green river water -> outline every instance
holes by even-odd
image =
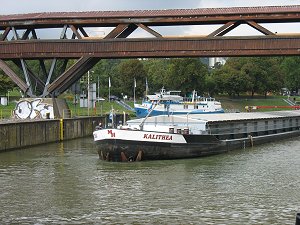
[[[118,163],[104,162],[99,160],[92,138],[85,138],[60,143],[56,143],[7,152],[0,153],[0,224],[205,224],[226,224],[230,225],[253,224],[274,225],[295,224],[295,217],[300,208],[300,138],[296,138],[219,155],[202,158],[183,160],[138,162],[134,163]]]

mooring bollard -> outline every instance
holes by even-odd
[[[300,213],[297,213],[296,218],[296,220],[295,225],[300,225]]]

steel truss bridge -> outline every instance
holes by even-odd
[[[34,13],[30,14],[4,15],[0,16],[0,69],[15,82],[22,91],[29,97],[45,97],[49,96],[56,97],[65,91],[100,60],[104,58],[194,57],[247,56],[299,55],[300,47],[300,33],[292,33],[280,34],[266,28],[266,24],[294,24],[300,22],[300,6],[272,6],[268,7],[207,8],[197,9],[146,10],[124,11],[71,12]],[[187,30],[191,27],[202,27],[207,25],[217,27],[211,33],[202,36],[195,33],[185,37],[180,34],[173,36],[163,35],[164,31],[172,27],[178,27],[178,30]],[[255,29],[260,34],[248,36],[230,36],[228,33],[241,25],[247,25]],[[31,66],[31,60],[38,61],[39,68],[37,73]],[[138,37],[131,37],[136,30],[142,30],[143,34]],[[11,63],[15,64],[19,70],[15,72],[12,68]],[[70,67],[66,65],[75,61]],[[100,35],[95,31],[102,31]],[[43,34],[48,37],[43,39]]]

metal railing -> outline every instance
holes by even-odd
[[[63,119],[68,118],[72,118],[72,111],[69,109],[64,109],[63,112]]]

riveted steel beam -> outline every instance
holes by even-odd
[[[109,34],[104,37],[104,39],[121,38],[125,38],[129,36],[136,28],[137,30],[137,25],[133,24],[119,24],[116,28],[112,30]]]
[[[19,78],[17,74],[11,69],[10,68],[8,64],[4,61],[0,59],[0,67],[4,72],[4,73],[12,79],[22,91],[26,93],[29,89],[29,87],[23,80]]]
[[[71,67],[64,73],[55,80],[48,86],[48,90],[46,91],[51,94],[50,95],[54,96],[58,96],[59,95],[69,88],[73,84],[99,61],[99,58],[83,57],[82,57]]]
[[[300,16],[300,5],[295,5],[291,6],[276,6],[254,7],[211,8],[185,9],[153,10],[116,11],[74,12],[67,12],[37,13],[13,15],[0,15],[0,27],[6,27],[13,26],[19,29],[27,29],[30,27],[36,28],[59,27],[63,27],[64,24],[69,24],[92,27],[99,26],[109,27],[116,26],[119,24],[129,24],[133,23],[137,24],[141,23],[147,26],[163,26],[174,25],[221,24],[226,23],[229,21],[235,21],[242,20],[255,21],[259,23],[290,22],[299,22]]]
[[[241,21],[230,21],[228,22],[221,27],[216,30],[208,35],[207,37],[223,36],[224,35],[232,30],[241,24]]]
[[[147,26],[146,26],[143,24],[138,24],[138,26],[154,36],[158,38],[162,38],[162,35],[157,32],[156,31],[152,29]]]
[[[8,33],[11,31],[11,27],[6,27],[0,39],[2,41],[4,41],[7,37]]]
[[[79,33],[77,28],[73,25],[70,25],[71,30],[72,30],[74,35],[79,39],[82,39],[82,37],[80,33]]]
[[[218,56],[232,56],[263,55],[300,55],[300,36],[285,36],[281,37],[268,35],[270,36],[246,37],[225,37],[203,38],[160,38],[137,39],[89,40],[57,40],[53,41],[41,40],[7,42],[0,43],[1,59],[25,58],[78,58],[82,57],[113,58],[148,57],[194,57],[199,56],[203,57]]]
[[[246,21],[247,25],[248,24],[255,29],[262,33],[266,35],[275,35],[275,33],[274,33],[269,30],[258,24],[254,21]]]

